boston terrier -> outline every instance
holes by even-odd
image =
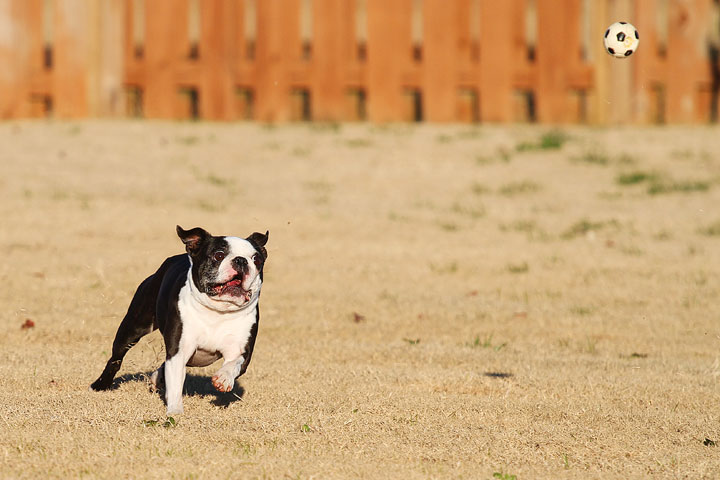
[[[187,254],[176,255],[165,260],[158,270],[140,284],[120,325],[113,342],[112,355],[100,377],[89,387],[96,391],[109,389],[127,351],[145,335],[157,329],[163,334],[167,360],[150,376],[153,386],[157,389],[164,377],[168,415],[183,413],[182,390],[187,366],[200,367],[209,365],[222,357],[225,362],[212,378],[212,383],[219,392],[231,392],[236,378],[245,373],[252,355],[259,323],[259,299],[263,278],[263,267],[267,257],[266,245],[269,234],[254,233],[246,238],[213,236],[201,228],[186,230],[177,225],[177,234],[185,245]]]

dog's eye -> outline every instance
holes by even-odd
[[[218,251],[213,254],[213,259],[217,262],[221,262],[226,256],[225,252],[221,251]]]
[[[263,262],[263,261],[262,257],[258,254],[257,253],[252,256],[252,260],[256,267],[259,268],[260,268]]]

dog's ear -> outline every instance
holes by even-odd
[[[245,239],[264,257],[262,258],[267,258],[267,252],[264,247],[267,243],[269,236],[269,231],[266,231],[266,233],[262,234],[258,232],[255,232]]]
[[[211,237],[211,234],[201,228],[197,227],[190,230],[185,230],[178,225],[176,228],[177,233],[179,237],[185,245],[188,254],[193,255],[199,251],[199,249],[204,242]]]
[[[268,240],[269,236],[269,231],[266,231],[266,233],[262,234],[258,232],[255,232],[248,237],[247,240],[252,243],[256,245],[261,247],[265,246]]]

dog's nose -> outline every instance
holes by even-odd
[[[245,274],[247,274],[249,270],[249,267],[247,259],[239,256],[240,257],[235,257],[232,261],[232,265],[235,270],[240,273],[241,272]]]

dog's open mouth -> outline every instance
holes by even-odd
[[[252,290],[243,290],[242,284],[243,278],[242,274],[238,274],[227,282],[213,285],[209,288],[209,294],[212,296],[222,296],[227,295],[235,297],[243,298],[247,301],[249,301],[252,295]]]

